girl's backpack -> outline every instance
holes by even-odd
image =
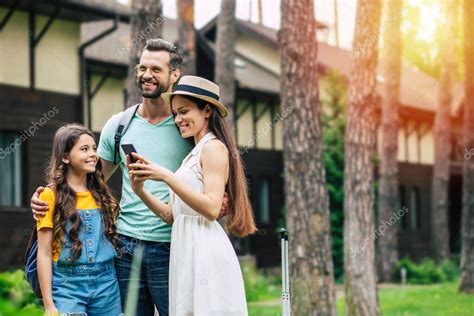
[[[38,275],[37,270],[37,256],[38,248],[37,231],[36,224],[32,232],[28,246],[26,250],[25,257],[25,272],[27,281],[32,289],[34,293],[38,298],[42,298]]]

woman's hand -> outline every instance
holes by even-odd
[[[137,194],[137,195],[143,192],[144,186],[144,182],[145,180],[140,179],[135,175],[131,174],[131,172],[129,172],[129,176],[132,190]],[[132,170],[130,166],[131,165],[131,161],[129,155],[126,156],[127,164],[129,170]]]
[[[132,190],[138,195],[142,193],[144,189],[144,180],[138,179],[139,178],[135,175],[129,173],[129,176]]]
[[[138,181],[152,180],[159,181],[166,181],[169,176],[173,174],[171,171],[148,160],[136,153],[132,153],[133,157],[138,161],[135,163],[128,164],[129,172],[130,176],[135,176],[135,180]]]

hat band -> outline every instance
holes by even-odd
[[[189,85],[179,84],[181,85],[177,85],[176,88],[175,93],[179,91],[189,92],[192,93],[210,97],[216,100],[217,101],[219,101],[219,96],[207,90],[193,86]]]

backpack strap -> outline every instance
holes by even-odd
[[[131,107],[130,107],[123,112],[122,112],[117,129],[116,130],[114,138],[115,143],[114,146],[114,165],[117,164],[117,156],[119,152],[119,148],[121,139],[127,130],[130,124],[138,109],[140,104],[137,104]]]

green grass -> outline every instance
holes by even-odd
[[[474,296],[465,294],[457,294],[458,283],[451,282],[435,285],[400,288],[386,289],[380,289],[379,296],[382,314],[383,316],[409,316],[413,315],[420,316],[438,316],[464,315],[469,316],[474,315]]]
[[[256,303],[249,303],[248,308],[249,316],[280,316],[281,314],[281,304],[276,306],[258,306],[254,304]]]
[[[280,275],[266,276],[262,275],[253,265],[244,263],[241,264],[244,281],[247,302],[258,302],[270,300],[280,297],[281,293],[281,279]]]
[[[458,283],[455,282],[433,285],[409,285],[404,287],[384,288],[379,289],[379,296],[382,316],[470,316],[474,315],[474,296],[465,294],[457,294]],[[261,302],[250,302],[248,305],[250,316],[272,316],[281,315],[281,303],[279,296],[275,296],[272,300],[265,303]],[[337,315],[344,316],[344,298],[340,297],[337,301]]]
[[[474,315],[474,295],[457,294],[458,281],[431,285],[408,285],[404,287],[398,286],[388,287],[384,285],[379,290],[379,294],[382,316],[469,316]],[[244,267],[243,271],[247,294],[249,316],[276,316],[281,315],[280,285],[281,280],[278,276],[268,277],[261,275],[253,268]],[[19,316],[29,316],[42,315],[41,308],[38,300],[34,298],[21,270],[16,271],[0,273],[0,316],[14,315]],[[344,315],[344,300],[341,296],[337,301],[337,315]]]

